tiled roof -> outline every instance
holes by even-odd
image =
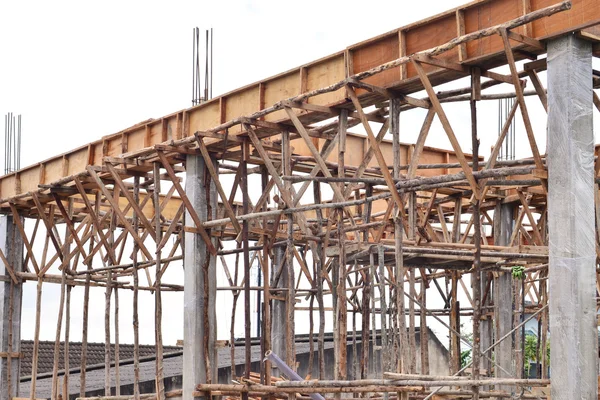
[[[52,372],[54,361],[54,351],[55,343],[52,341],[40,341],[38,355],[38,374]],[[88,343],[87,348],[87,353],[86,366],[101,364],[105,362],[105,343]],[[33,345],[33,341],[21,341],[21,351],[22,355],[21,364],[21,376],[27,376],[31,374],[32,367]],[[81,363],[82,344],[78,342],[69,342],[69,368],[75,368],[80,367]],[[125,360],[133,359],[134,346],[131,344],[120,344],[119,349],[119,360]],[[139,345],[140,357],[155,356],[155,345]],[[60,345],[59,362],[59,370],[64,369],[64,344],[62,341]],[[168,346],[163,346],[164,353],[182,351],[182,347]],[[114,361],[114,343],[111,346],[111,361]]]

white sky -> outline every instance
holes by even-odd
[[[360,1],[306,1],[300,3],[270,0],[266,1],[109,1],[97,2],[61,1],[3,2],[0,40],[2,51],[0,70],[0,110],[3,114],[10,111],[23,114],[23,142],[22,167],[116,132],[148,118],[155,118],[191,106],[191,36],[193,27],[214,28],[214,96],[340,50],[351,44],[434,14],[466,2],[457,0],[427,1],[427,7],[407,6],[406,2],[371,2],[368,8]]]
[[[191,105],[191,36],[193,27],[214,28],[214,96],[332,53],[352,44],[465,3],[459,0],[395,1],[307,1],[239,1],[105,1],[101,2],[53,1],[3,2],[0,29],[0,113],[12,112],[23,115],[23,138],[22,167],[116,132],[148,118],[157,118]],[[482,152],[487,155],[497,133],[496,102],[481,106]],[[47,285],[42,316],[43,329],[42,340],[53,340],[57,305],[57,290]],[[170,311],[165,313],[164,344],[173,344],[182,337],[182,313]],[[28,283],[25,293],[22,338],[32,338],[35,286]],[[99,291],[95,300],[100,311],[91,320],[90,341],[103,341],[103,296]],[[448,114],[458,134],[470,126],[468,114],[454,105],[447,105]],[[402,120],[403,126],[412,127],[401,141],[415,140],[424,116],[418,111]],[[142,319],[142,342],[151,343],[154,339],[151,308]],[[428,145],[449,148],[449,144],[438,126],[434,125]],[[130,317],[126,308],[122,310],[122,341],[131,342]],[[72,338],[79,341],[78,311],[74,308]],[[460,139],[465,151],[470,151],[470,137],[463,134]],[[544,111],[537,103],[532,106],[531,114],[539,116]],[[142,306],[150,307],[152,299],[148,297]],[[538,138],[543,151],[545,137]],[[181,301],[173,300],[174,307],[179,307]],[[74,307],[80,307],[79,301],[74,298]]]

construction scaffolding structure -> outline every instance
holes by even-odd
[[[593,106],[600,107],[594,88],[600,81],[590,62],[600,49],[600,9],[596,1],[493,0],[478,1],[365,41],[327,57],[162,118],[147,121],[51,159],[0,177],[0,265],[2,296],[0,399],[18,397],[21,298],[23,282],[37,281],[36,321],[30,398],[36,398],[36,362],[43,286],[61,285],[51,398],[68,398],[70,364],[65,356],[63,372],[59,371],[59,347],[62,336],[68,353],[71,287],[84,286],[83,349],[79,396],[86,397],[85,364],[90,290],[106,291],[106,343],[111,344],[110,304],[118,314],[118,294],[123,290],[133,291],[133,328],[136,349],[139,345],[139,291],[154,293],[156,358],[156,398],[226,396],[286,398],[353,393],[378,398],[546,398],[533,388],[551,385],[553,399],[595,399],[597,395],[597,276],[600,162],[595,161],[592,122]],[[245,374],[235,382],[217,382],[216,326],[229,324],[216,316],[217,269],[225,270],[234,304],[243,299],[245,318]],[[272,357],[265,360],[258,379],[251,376],[251,290],[262,293],[261,349],[278,355],[288,366],[295,367],[295,314],[309,310],[313,380],[298,382],[273,379]],[[162,292],[184,291],[183,385],[180,391],[165,392],[162,365]],[[502,96],[516,99],[488,160],[479,157],[477,103]],[[430,376],[426,325],[434,319],[449,331],[450,376]],[[529,379],[523,374],[522,330],[525,311],[539,322],[540,379]],[[504,138],[517,114],[521,115],[532,158],[497,161]],[[443,106],[447,102],[463,102],[470,115],[472,155],[463,150]],[[415,143],[403,144],[399,117],[416,109],[427,110]],[[115,364],[106,345],[105,396],[119,395],[118,328],[115,324]],[[546,124],[533,122],[524,96],[535,95],[548,113],[548,151],[542,155],[535,138],[546,134]],[[347,346],[360,321],[361,344],[376,340],[376,330],[381,330],[381,350],[375,356],[366,345],[349,366]],[[454,150],[426,148],[425,141],[436,116]],[[323,340],[326,319],[333,319],[335,365],[325,365]],[[166,269],[183,264],[184,282],[162,282]],[[470,76],[468,87],[437,92],[434,86]],[[250,285],[250,266],[257,262],[264,278],[260,287]],[[461,315],[473,317],[472,339],[461,333]],[[549,379],[546,350],[549,327],[552,334],[552,375]],[[487,94],[484,90],[506,83],[513,89],[507,94]],[[472,362],[461,366],[461,349],[472,349]],[[432,296],[443,299],[444,309],[426,308]],[[253,201],[250,180],[260,183],[262,195]],[[370,362],[379,364],[380,376],[368,376]],[[42,256],[33,250],[34,241],[46,241]],[[513,278],[514,266],[522,267],[523,279]],[[111,392],[110,369],[115,373],[116,393]],[[139,375],[139,351],[135,349],[134,369]],[[537,75],[547,70],[547,90]],[[459,292],[465,293],[470,304],[459,304]],[[334,380],[319,379],[334,368]],[[421,336],[419,349],[414,338],[417,325]],[[507,75],[491,70],[508,65]],[[348,132],[358,125],[366,135]],[[142,398],[136,380],[134,398]]]

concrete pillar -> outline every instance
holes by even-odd
[[[287,311],[286,302],[281,300],[272,299],[271,322],[271,331],[272,351],[279,356],[282,360],[286,360],[286,331]],[[285,247],[278,246],[273,249],[274,256],[273,265],[271,269],[271,281],[272,287],[283,288],[288,288],[288,275],[287,268],[285,264]],[[280,375],[279,369],[273,366],[272,371],[272,376],[279,377]],[[277,292],[277,297],[284,299],[286,296],[286,292]],[[281,271],[279,279],[276,286],[274,285],[276,277],[280,270]]]
[[[192,393],[197,384],[208,382],[207,371],[207,358],[210,363],[210,370],[213,384],[217,382],[217,350],[215,345],[217,329],[217,324],[215,308],[216,296],[216,258],[211,256],[204,241],[199,234],[186,231],[185,235],[184,268],[184,340],[183,363],[183,400],[193,400]],[[217,214],[217,197],[216,186],[212,183],[208,191],[206,186],[211,179],[202,156],[187,155],[185,191],[201,221],[207,220],[209,215],[214,219]],[[194,227],[194,223],[186,209],[185,220],[185,227]],[[205,300],[205,285],[208,285],[208,301]],[[208,354],[205,349],[205,334],[208,334],[207,342]],[[215,239],[212,245],[217,246]]]
[[[500,272],[498,276],[494,279],[494,309],[495,339],[497,340],[507,334],[512,328],[513,319],[512,282],[511,274],[506,272]],[[515,208],[514,204],[501,204],[496,207],[494,217],[495,245],[504,246],[509,245],[511,236],[514,228],[514,212]],[[502,341],[495,349],[495,362],[510,374],[505,373],[499,368],[495,368],[495,376],[499,378],[512,378],[511,374],[515,373],[514,341],[512,336]],[[511,391],[515,389],[508,386],[499,388],[502,390]]]
[[[0,273],[4,278],[0,285],[0,352],[20,352],[21,329],[20,331],[22,296],[22,284],[14,285],[3,262],[0,262]],[[15,271],[23,272],[23,244],[22,239],[13,221],[12,216],[0,216],[0,248]],[[10,359],[10,375],[9,371],[9,360],[3,356],[0,360],[0,400],[7,400],[18,395],[18,387],[20,367],[20,358],[14,358]],[[9,350],[9,340],[12,340],[12,348]],[[10,320],[11,308],[12,302],[12,321]]]
[[[548,42],[548,166],[549,180],[548,204],[549,226],[549,318],[551,337],[551,396],[553,400],[582,399],[597,399],[597,372],[598,342],[596,304],[594,193],[594,142],[592,120],[592,44],[571,34]]]

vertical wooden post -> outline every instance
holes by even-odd
[[[481,310],[481,230],[480,207],[480,196],[475,195],[472,211],[474,230],[473,238],[475,246],[473,269],[471,277],[472,283],[474,311],[473,312],[473,325],[472,374],[474,380],[480,379],[480,350],[481,334],[480,330]],[[479,167],[478,160],[479,141],[477,127],[477,116],[476,99],[480,86],[479,73],[477,68],[475,68],[472,77],[472,83],[473,93],[470,101],[471,119],[471,128],[473,159],[473,172],[477,172]],[[480,390],[479,386],[472,386],[473,399],[478,400]]]
[[[43,281],[41,276],[37,282],[36,305],[35,329],[34,334],[34,339],[32,359],[31,381],[30,392],[30,399],[32,400],[36,398],[36,384],[38,367],[39,347],[40,320],[41,314],[42,287]]]
[[[323,287],[325,256],[323,243],[319,242],[316,247],[318,254],[313,254],[313,258],[317,261],[316,265],[315,278],[317,293],[317,298],[319,313],[318,351],[319,365],[319,379],[325,379],[324,347],[325,313],[323,299]],[[321,203],[321,199],[320,182],[313,182],[313,188],[314,202],[317,204]],[[316,213],[318,221],[318,233],[322,232],[323,219],[322,210],[318,209]]]
[[[338,357],[336,369],[337,369],[337,379],[344,380],[347,378],[347,309],[346,286],[346,248],[345,244],[346,240],[346,234],[343,230],[344,224],[344,217],[343,208],[337,209],[338,222],[337,222],[339,251],[338,260],[338,266],[339,270],[338,275],[336,316],[338,336]]]
[[[160,166],[160,162],[155,162],[153,166],[154,187],[153,196],[155,233],[154,234],[157,247],[155,258],[155,327],[156,367],[156,391],[158,400],[164,399],[164,382],[163,359],[162,322],[162,303],[161,280],[161,248],[157,245],[162,242],[162,237],[160,194],[161,189]]]
[[[134,379],[133,386],[134,400],[139,400],[140,394],[139,382],[140,376],[140,371],[139,360],[140,356],[139,347],[139,326],[138,305],[139,285],[138,262],[138,245],[134,240],[132,258],[133,272],[133,316],[132,320],[133,330],[134,352],[133,354],[134,358],[133,369],[134,367]],[[133,189],[133,196],[134,202],[139,203],[140,176],[134,176]],[[137,233],[139,229],[139,217],[134,209],[133,214],[133,223],[134,231]]]
[[[264,296],[263,303],[263,322],[262,337],[264,350],[271,350],[271,304],[270,281],[269,251],[270,246],[266,245],[269,243],[269,237],[266,233],[263,237],[262,263],[263,273],[263,292]],[[271,385],[271,364],[269,360],[264,363],[264,381],[266,385]],[[268,189],[268,173],[264,165],[261,169],[261,182],[263,193]],[[266,229],[267,225],[267,221],[266,217],[263,221],[263,228]],[[267,201],[262,209],[267,210]]]
[[[427,285],[427,277],[421,268],[421,287],[420,300],[421,304],[420,311],[420,337],[421,359],[421,369],[420,373],[425,375],[429,375],[429,330],[427,324],[426,313],[427,301],[426,303]]]
[[[251,345],[250,341],[251,335],[250,296],[250,270],[249,241],[248,237],[249,233],[249,226],[248,221],[244,221],[242,227],[242,240],[243,254],[244,276],[244,316],[245,338],[245,361],[244,378],[250,379],[251,357]],[[247,214],[249,210],[248,176],[247,165],[249,157],[249,146],[246,141],[242,146],[242,160],[240,164],[241,172],[241,181],[240,179],[243,201],[243,214]],[[248,398],[246,393],[241,396],[244,400]]]
[[[111,381],[110,377],[111,373],[111,348],[110,325],[110,309],[112,290],[112,272],[110,269],[107,273],[105,295],[105,313],[104,317],[105,339],[105,365],[104,384],[105,396],[111,396]],[[116,214],[113,209],[111,216],[108,241],[112,252],[114,252],[114,232],[117,223]],[[119,191],[119,187],[114,187],[114,197],[116,198],[116,202],[118,205]],[[109,265],[112,265],[112,261],[109,261]]]
[[[294,259],[294,241],[293,234],[294,230],[293,215],[287,214],[287,235],[286,258],[286,264],[288,279],[286,302],[286,358],[287,364],[293,368],[295,367],[295,321],[294,317],[295,301],[295,282]],[[285,131],[282,134],[282,145],[283,157],[282,170],[283,174],[288,176],[292,174],[292,161],[291,154],[292,150],[290,140],[289,132]],[[291,188],[291,182],[286,181],[285,185],[288,192]]]
[[[405,271],[403,255],[403,246],[404,226],[401,215],[404,213],[396,205],[394,208],[394,229],[395,251],[395,264],[396,304],[399,336],[398,343],[400,350],[398,372],[404,373],[408,372],[409,348],[406,328],[405,307],[405,303],[404,299],[405,295],[404,284]],[[392,98],[390,108],[390,133],[392,134],[394,179],[400,178],[400,108],[401,104],[400,100],[396,98]],[[408,393],[401,392],[398,397],[403,400],[408,400]]]
[[[22,285],[20,281],[15,282],[11,279],[0,283],[0,351],[10,353],[21,351],[21,323]],[[21,218],[17,216],[0,216],[0,248],[15,272],[22,272],[24,267],[23,260],[23,241],[13,218]],[[20,358],[14,358],[10,357],[0,358],[0,400],[9,400],[17,395],[19,382]],[[0,261],[0,274],[7,276],[8,272],[4,263]]]

